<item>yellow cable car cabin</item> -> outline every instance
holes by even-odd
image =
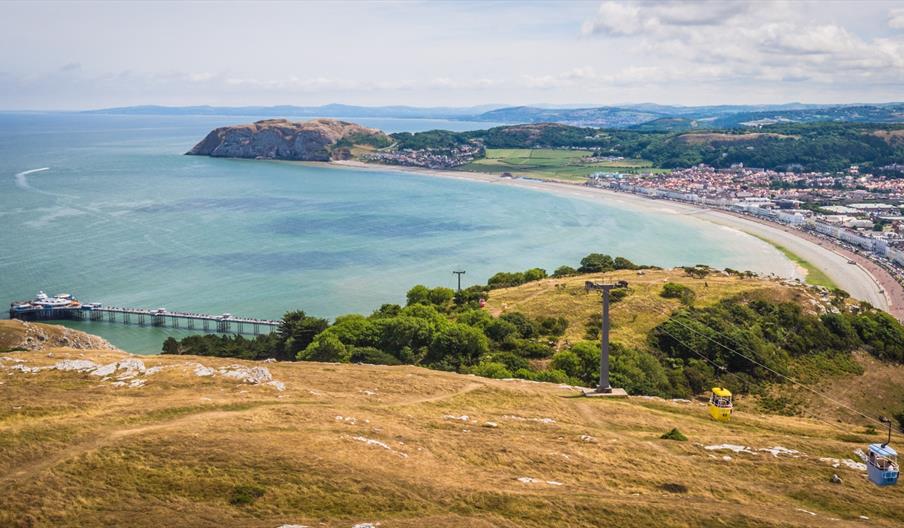
[[[713,419],[720,421],[729,421],[732,411],[732,393],[727,389],[720,387],[713,387],[712,394],[708,406],[709,412]]]

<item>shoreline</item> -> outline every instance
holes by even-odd
[[[636,208],[695,217],[708,222],[737,230],[776,246],[780,246],[815,267],[855,298],[866,301],[878,308],[885,310],[900,320],[904,320],[904,289],[889,273],[866,257],[852,252],[832,242],[786,226],[725,211],[667,200],[656,200],[627,193],[585,186],[580,184],[537,179],[504,179],[497,175],[472,172],[370,164],[352,160],[327,162],[327,166],[355,169],[391,171],[420,175],[505,185],[623,204]]]

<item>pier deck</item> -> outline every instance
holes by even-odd
[[[164,327],[212,333],[258,335],[267,334],[277,329],[281,321],[226,315],[216,315],[200,313],[106,306],[88,308],[84,304],[80,307],[50,308],[18,312],[10,309],[10,319],[51,321],[58,320],[102,321],[111,323],[130,324],[141,326]]]

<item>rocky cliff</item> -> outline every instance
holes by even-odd
[[[16,320],[0,321],[0,350],[17,350],[40,351],[60,347],[80,349],[107,350],[118,350],[103,338],[80,331],[71,329],[63,326],[38,323],[33,323]]]
[[[384,146],[390,144],[390,139],[383,132],[348,122],[330,119],[319,119],[302,122],[294,122],[284,119],[267,119],[251,124],[221,127],[214,130],[186,154],[220,157],[309,161],[328,161],[332,159],[343,159],[349,156],[348,148],[358,144],[374,146]]]

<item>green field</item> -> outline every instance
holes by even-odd
[[[811,285],[824,287],[830,289],[834,289],[838,286],[824,272],[810,262],[803,259],[785,247],[763,237],[752,235],[770,244],[783,254],[790,260],[806,270],[805,282]]]
[[[584,181],[591,173],[602,172],[634,173],[641,172],[662,172],[662,169],[654,169],[649,161],[630,159],[590,163],[582,160],[592,155],[592,151],[582,150],[544,149],[487,149],[485,158],[460,167],[460,170],[498,174],[508,172],[515,176],[526,176],[539,178],[572,181]]]

